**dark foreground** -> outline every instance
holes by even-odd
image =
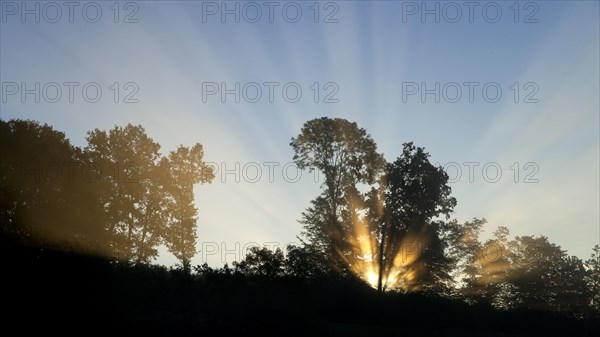
[[[415,295],[397,294],[380,294],[358,282],[332,278],[320,280],[278,279],[251,279],[229,276],[200,279],[188,276],[184,272],[149,266],[126,268],[113,266],[107,261],[99,258],[5,245],[2,249],[3,269],[3,309],[9,313],[3,317],[3,329],[16,328],[20,335],[47,335],[53,331],[61,335],[152,336],[268,336],[458,336],[462,337],[477,336],[600,336],[600,320],[596,318],[578,319],[555,313],[530,311],[499,312],[485,305],[471,306],[459,301]]]

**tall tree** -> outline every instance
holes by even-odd
[[[201,183],[210,183],[214,177],[212,168],[203,161],[204,152],[201,144],[197,144],[190,148],[181,146],[174,151],[170,152],[168,160],[169,178],[166,190],[169,200],[169,212],[170,216],[165,233],[165,241],[169,251],[179,259],[184,269],[189,271],[191,258],[196,254],[196,232],[197,210],[194,204],[194,185]]]
[[[377,152],[376,144],[364,129],[360,128],[354,123],[344,119],[323,117],[306,122],[298,136],[292,139],[290,145],[294,152],[294,161],[300,169],[318,170],[322,172],[325,180],[322,187],[323,191],[321,195],[311,202],[311,205],[303,215],[301,222],[304,226],[304,233],[310,244],[327,256],[328,260],[336,266],[342,265],[343,255],[347,254],[349,246],[347,235],[352,230],[352,224],[344,221],[342,213],[353,206],[346,204],[348,193],[360,184],[373,184],[381,173],[385,162],[382,155]]]
[[[451,189],[448,184],[448,176],[441,167],[437,167],[429,162],[429,154],[422,148],[414,146],[412,142],[404,144],[402,154],[392,163],[388,164],[381,184],[384,188],[382,214],[377,218],[381,221],[376,232],[379,238],[378,262],[379,266],[378,289],[382,289],[384,275],[389,274],[393,268],[403,268],[402,274],[412,275],[410,283],[428,287],[450,280],[450,259],[445,255],[446,243],[440,237],[443,223],[432,221],[439,216],[448,218],[456,203],[455,198],[451,197]],[[415,257],[408,261],[398,261],[397,257],[407,245],[413,245]]]
[[[444,234],[444,238],[448,243],[448,256],[454,261],[454,269],[452,272],[452,277],[460,282],[457,285],[457,291],[464,291],[464,288],[469,280],[479,274],[479,270],[474,262],[478,259],[482,250],[482,244],[479,240],[480,235],[483,230],[482,227],[487,223],[485,219],[474,218],[459,225],[458,220],[452,220],[447,227],[448,229]]]
[[[507,227],[500,226],[493,234],[493,238],[483,243],[474,243],[470,246],[474,248],[469,250],[469,255],[464,272],[464,278],[465,286],[462,290],[466,296],[468,300],[475,302],[483,301],[490,303],[499,308],[508,308],[516,306],[519,301],[516,290],[516,285],[510,282],[514,274],[513,268],[516,266],[518,256],[514,252],[515,242],[509,241],[508,237],[510,233]]]
[[[108,132],[97,129],[89,132],[87,138],[88,144],[85,150],[87,158],[96,170],[98,186],[103,192],[102,202],[109,217],[109,229],[113,235],[112,248],[117,260],[127,263],[146,263],[158,255],[157,247],[161,242],[167,220],[167,208],[165,194],[160,182],[165,177],[167,165],[160,165],[160,145],[147,136],[143,127],[129,124],[124,127],[115,127]]]

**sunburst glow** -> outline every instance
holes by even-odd
[[[414,291],[420,289],[418,278],[425,270],[425,265],[418,262],[423,250],[427,243],[427,236],[422,233],[405,235],[399,244],[386,244],[384,248],[383,271],[381,275],[382,290]],[[374,288],[378,288],[380,271],[379,254],[380,242],[374,233],[369,232],[369,224],[367,219],[357,214],[353,219],[351,231],[347,231],[343,240],[350,244],[350,252],[338,249],[338,253],[351,272],[362,279]],[[362,205],[355,201],[350,201],[350,207],[356,210],[362,209]]]

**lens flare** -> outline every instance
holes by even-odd
[[[372,287],[377,288],[378,284],[378,274],[373,271],[369,271],[368,273],[367,271],[366,280]]]
[[[383,270],[381,277],[382,290],[416,291],[420,288],[418,284],[419,277],[426,271],[426,267],[419,260],[428,241],[425,226],[421,232],[405,233],[399,243],[397,242],[386,243],[384,247]],[[373,288],[378,288],[380,271],[379,258],[380,241],[375,233],[370,231],[372,227],[365,216],[356,213],[352,218],[352,225],[351,230],[345,231],[343,241],[349,244],[350,248],[346,250],[338,249],[337,253],[346,264],[348,269],[354,274],[362,279]],[[361,203],[352,200],[360,200],[356,198],[349,201],[350,209],[359,210],[364,208]]]

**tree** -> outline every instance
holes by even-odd
[[[374,183],[382,171],[385,162],[381,154],[377,152],[376,144],[364,129],[344,119],[323,117],[306,122],[298,136],[292,139],[290,145],[294,152],[294,163],[301,169],[318,170],[322,172],[325,179],[322,187],[323,191],[321,195],[311,202],[311,205],[303,215],[301,222],[304,226],[304,234],[310,244],[326,256],[333,266],[344,268],[343,255],[347,253],[349,248],[347,235],[351,230],[352,224],[342,220],[342,213],[350,207],[346,202],[347,192],[359,184],[370,184]]]
[[[413,275],[409,283],[429,287],[450,280],[450,259],[444,255],[447,243],[440,239],[441,231],[445,228],[442,222],[433,222],[434,218],[442,215],[448,218],[456,203],[455,198],[451,197],[451,189],[448,185],[448,176],[441,167],[436,167],[429,162],[429,154],[422,148],[416,147],[411,143],[404,143],[401,157],[386,166],[386,174],[382,177],[383,197],[377,197],[378,201],[372,201],[371,204],[383,203],[383,207],[379,207],[381,214],[374,217],[379,223],[375,231],[379,238],[378,262],[379,266],[378,289],[382,291],[384,275],[389,275],[393,269],[402,269],[402,274]],[[409,261],[398,261],[398,256],[407,245],[412,245],[416,249],[414,258]],[[377,193],[371,192],[371,198],[376,197]]]
[[[169,201],[169,219],[165,233],[165,242],[170,252],[181,261],[184,270],[189,271],[191,258],[196,254],[196,220],[197,210],[194,205],[194,195],[193,188],[196,183],[210,183],[214,177],[212,168],[206,165],[203,160],[204,152],[201,144],[197,144],[190,148],[181,146],[171,152],[165,165],[168,165],[169,178],[165,188]]]
[[[518,305],[531,309],[550,309],[556,305],[556,284],[560,282],[560,276],[556,267],[565,256],[565,252],[558,246],[549,242],[546,237],[521,236],[523,237],[516,237],[511,249],[515,257],[512,267],[509,274],[509,282],[513,284],[518,290]]]
[[[197,144],[190,148],[182,146],[171,152],[167,158],[159,156],[160,145],[147,136],[143,127],[129,124],[125,127],[116,127],[108,132],[95,130],[88,133],[86,152],[88,160],[97,168],[100,178],[100,187],[104,192],[102,201],[110,218],[110,230],[114,236],[112,247],[117,259],[124,262],[147,263],[158,255],[158,244],[165,243],[170,251],[180,260],[185,270],[190,272],[190,260],[195,254],[197,210],[194,205],[194,197],[193,188],[195,184],[211,182],[214,177],[212,169],[203,162],[203,148],[201,144]]]
[[[210,182],[213,177],[211,169],[204,165],[202,145],[198,144],[190,148],[180,147],[167,158],[160,157],[160,145],[147,136],[143,127],[130,125],[114,128],[108,132],[97,130],[88,132],[88,143],[84,151],[71,145],[63,133],[55,131],[49,126],[30,121],[13,120],[8,122],[0,121],[1,179],[0,194],[0,233],[4,239],[15,240],[28,245],[81,251],[110,257],[126,263],[147,263],[158,254],[157,246],[164,242],[189,270],[189,261],[195,252],[196,226],[193,185],[200,182]]]
[[[487,220],[474,218],[470,221],[467,221],[460,225],[457,220],[453,220],[448,224],[447,229],[444,233],[444,239],[448,244],[447,254],[452,260],[454,264],[454,269],[452,273],[452,278],[459,281],[457,291],[465,291],[464,287],[468,284],[469,280],[473,279],[480,272],[475,263],[479,257],[482,248],[482,244],[478,239]]]
[[[242,261],[234,263],[236,270],[246,275],[250,275],[271,278],[282,276],[284,271],[284,266],[285,260],[282,251],[278,248],[274,251],[271,250],[265,247],[252,247]]]
[[[447,185],[448,177],[442,168],[433,166],[428,160],[429,154],[410,143],[404,144],[402,155],[395,162],[386,165],[382,155],[377,153],[375,143],[365,130],[343,119],[320,118],[309,121],[303,127],[299,136],[292,139],[291,145],[294,151],[294,160],[299,168],[321,171],[325,178],[322,194],[314,200],[303,216],[304,234],[311,245],[326,255],[334,269],[343,271],[350,270],[383,291],[384,283],[401,284],[405,289],[428,288],[450,283],[451,259],[444,254],[448,247],[442,239],[442,232],[448,228],[445,223],[433,221],[440,215],[448,216],[457,202],[450,196],[451,188]],[[360,192],[366,188],[367,193]]]
[[[541,310],[550,310],[566,312],[580,316],[586,312],[589,304],[590,293],[585,281],[585,270],[583,261],[573,256],[569,256],[559,246],[552,243],[544,236],[538,237],[527,236],[517,237],[512,240],[508,239],[509,230],[504,227],[500,227],[494,234],[495,238],[484,243],[478,257],[473,261],[472,272],[467,279],[467,286],[468,294],[487,301],[499,308],[505,309],[522,308]]]
[[[305,245],[300,247],[292,245],[288,245],[287,250],[287,254],[285,262],[285,270],[287,275],[299,278],[316,278],[324,275],[328,273],[329,267],[326,260],[310,245]]]
[[[587,274],[585,278],[590,295],[590,301],[589,301],[591,308],[597,313],[595,314],[600,314],[600,245],[595,245],[592,253],[589,259],[585,261],[585,266],[587,269]]]
[[[0,160],[1,164],[0,181],[0,234],[5,237],[25,244],[42,248],[55,248],[80,251],[88,253],[101,253],[106,252],[108,237],[105,225],[105,216],[99,200],[99,194],[93,183],[84,174],[87,168],[83,163],[80,149],[72,146],[64,134],[53,129],[49,125],[27,120],[11,120],[7,122],[0,120]]]
[[[115,127],[108,132],[97,129],[89,132],[87,138],[88,144],[85,150],[91,165],[98,169],[99,186],[104,193],[102,202],[110,219],[109,227],[113,237],[112,248],[117,260],[127,263],[146,263],[158,254],[157,247],[161,242],[167,220],[165,192],[159,180],[165,180],[167,165],[160,165],[160,145],[147,136],[143,127],[129,124],[125,127]]]
[[[494,233],[494,238],[478,244],[474,243],[470,244],[469,252],[463,280],[465,284],[463,291],[469,301],[478,302],[483,301],[492,304],[498,308],[507,309],[517,306],[520,301],[517,295],[516,285],[510,282],[514,274],[513,268],[517,265],[517,256],[513,251],[516,244],[508,239],[509,231],[506,227],[500,226]]]
[[[563,259],[559,260],[555,266],[556,272],[552,281],[555,302],[553,305],[553,309],[580,317],[587,314],[589,310],[590,300],[593,294],[597,296],[597,293],[592,293],[586,282],[586,272],[584,262],[576,256],[569,256],[565,255]]]

